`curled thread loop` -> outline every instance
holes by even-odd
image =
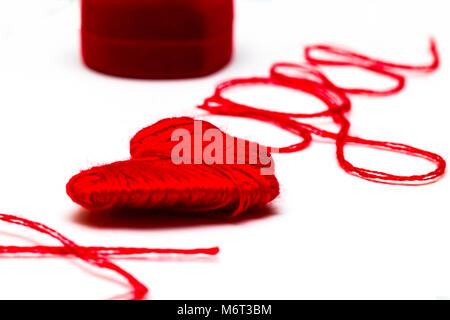
[[[302,142],[283,148],[279,148],[279,153],[297,152],[306,148],[311,144],[313,135],[325,138],[335,140],[337,160],[342,169],[352,175],[371,181],[390,184],[413,185],[430,183],[443,176],[446,166],[446,162],[440,155],[400,143],[370,140],[348,135],[351,124],[346,115],[352,106],[349,94],[355,94],[377,96],[386,96],[394,94],[404,89],[406,78],[400,71],[412,71],[424,73],[428,73],[437,69],[439,65],[439,57],[435,41],[431,38],[430,45],[430,52],[433,60],[430,64],[416,66],[392,63],[371,58],[351,51],[328,45],[313,45],[305,48],[305,58],[307,63],[301,64],[281,62],[272,66],[268,77],[233,79],[222,83],[217,86],[213,95],[205,100],[199,107],[213,114],[229,116],[244,117],[270,123],[297,135],[302,138]],[[253,85],[268,85],[294,89],[311,95],[319,99],[326,105],[327,109],[316,113],[288,113],[266,110],[238,103],[230,99],[224,97],[224,92],[233,88]],[[435,164],[436,168],[428,173],[408,176],[398,175],[357,167],[347,160],[345,154],[345,145],[350,143],[405,154],[427,160]],[[397,80],[397,85],[393,88],[382,90],[377,90],[358,88],[342,88],[333,83],[320,69],[320,65],[337,66],[352,66],[364,69]],[[330,117],[339,127],[339,131],[335,133],[298,121],[302,118],[316,118],[318,117]],[[313,56],[316,52],[329,53],[333,58],[325,59],[320,59]]]

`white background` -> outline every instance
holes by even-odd
[[[450,99],[448,94],[450,81],[449,1],[366,1],[236,0],[236,53],[231,65],[210,77],[184,81],[136,81],[105,76],[84,68],[79,55],[79,10],[77,1],[51,0],[1,0],[0,10],[0,212],[19,215],[48,224],[82,245],[166,247],[205,247],[219,245],[222,253],[215,258],[154,257],[116,261],[150,287],[152,299],[326,299],[373,298],[440,299],[450,297],[450,180],[448,176],[434,184],[420,187],[404,187],[375,184],[347,175],[336,164],[334,144],[316,142],[308,149],[296,154],[276,155],[277,175],[282,188],[280,197],[266,210],[235,221],[222,221],[176,217],[160,218],[131,216],[109,222],[82,210],[66,196],[65,185],[71,176],[91,166],[128,158],[128,140],[140,129],[164,117],[202,114],[194,108],[211,93],[218,82],[232,77],[264,75],[274,61],[302,61],[302,47],[308,44],[327,42],[340,44],[374,56],[405,63],[429,62],[428,35],[436,36],[442,58],[442,67],[433,75],[409,78],[406,90],[397,96],[386,98],[355,97],[351,114],[352,134],[362,137],[406,143],[438,153],[448,159],[450,152]],[[0,258],[0,298],[74,298],[99,299],[112,297],[128,290],[120,277],[69,259]],[[279,89],[259,88],[230,92],[237,100],[277,110],[306,111],[322,110],[323,106],[311,97]],[[404,174],[423,173],[433,167],[428,162],[364,148],[348,147],[348,157],[360,166]],[[252,121],[214,117],[207,118],[231,134],[278,146],[294,143],[297,138],[271,126]],[[388,87],[391,82],[357,70],[326,69],[327,74],[340,85]],[[6,245],[55,244],[52,240],[27,230],[0,223],[0,243]],[[320,125],[327,128],[334,127],[321,120]]]

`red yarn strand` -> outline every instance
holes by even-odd
[[[417,65],[417,66],[393,63],[380,60],[356,53],[346,49],[327,45],[315,45],[307,46],[304,50],[305,60],[313,65],[320,66],[320,65],[329,66],[352,66],[367,70],[395,80],[398,84],[394,87],[386,90],[378,90],[355,88],[347,88],[337,87],[341,90],[347,93],[356,94],[378,96],[388,96],[399,92],[404,88],[406,79],[404,75],[399,74],[398,71],[411,71],[425,73],[429,73],[435,71],[439,66],[440,61],[436,43],[434,39],[430,39],[430,45],[429,49],[432,57],[432,62],[427,65]],[[314,57],[314,52],[320,52],[328,54],[337,59],[320,59]]]
[[[312,141],[312,135],[335,140],[337,160],[342,169],[352,175],[375,182],[388,184],[413,185],[431,183],[445,174],[446,162],[440,155],[403,144],[398,143],[365,139],[348,135],[351,124],[346,115],[352,106],[348,94],[360,94],[380,96],[392,95],[402,90],[405,84],[405,76],[399,73],[400,71],[433,72],[439,65],[439,57],[435,41],[431,39],[430,50],[433,60],[431,64],[422,66],[415,66],[391,63],[378,60],[346,50],[331,46],[318,45],[305,48],[305,58],[311,64],[277,63],[272,66],[269,77],[265,78],[245,78],[226,81],[218,85],[213,96],[207,98],[199,108],[217,115],[233,116],[250,118],[273,124],[297,135],[303,139],[300,143],[279,149],[278,153],[284,153],[300,151],[308,147]],[[224,92],[230,89],[249,85],[269,85],[289,88],[313,95],[325,103],[327,110],[321,112],[308,114],[300,113],[286,113],[265,110],[238,103],[224,97]],[[356,144],[422,158],[436,164],[436,169],[425,174],[405,176],[393,174],[357,167],[350,163],[345,156],[345,145],[349,143]],[[319,65],[352,66],[359,67],[394,79],[398,82],[395,88],[382,91],[367,89],[355,88],[351,89],[339,87],[330,81],[323,72],[319,71]],[[330,117],[340,128],[337,134],[296,120],[302,118],[315,118],[317,117]],[[314,50],[333,54],[342,60],[330,60],[314,58],[312,54]],[[282,67],[296,72],[296,76],[291,75],[281,72]]]
[[[87,247],[79,246],[80,250],[92,252],[104,256],[109,256],[113,257],[120,256],[143,255],[150,254],[166,254],[189,255],[197,255],[201,254],[206,255],[216,255],[220,252],[218,247],[199,249],[164,249],[117,247]],[[28,247],[24,246],[0,246],[0,254],[21,254],[54,255],[74,255],[73,252],[65,247],[51,246],[32,246]]]
[[[126,279],[132,288],[132,299],[137,300],[144,299],[149,289],[132,275],[106,258],[108,256],[114,256],[144,254],[152,253],[165,254],[201,254],[214,255],[218,253],[218,248],[185,250],[175,249],[158,249],[111,247],[113,248],[103,247],[83,247],[78,245],[55,230],[43,224],[15,216],[4,214],[0,214],[0,220],[5,222],[22,226],[39,232],[47,235],[57,240],[63,245],[62,247],[42,246],[27,247],[9,246],[0,246],[0,254],[14,254],[23,253],[61,255],[72,255],[92,265],[97,267],[111,270]]]
[[[297,135],[302,139],[299,143],[277,149],[268,147],[269,151],[281,153],[291,153],[306,149],[316,136],[335,141],[337,161],[344,171],[359,178],[380,183],[410,185],[431,183],[445,175],[446,161],[437,154],[400,143],[365,139],[349,135],[351,123],[347,116],[352,106],[349,95],[354,94],[376,96],[388,96],[399,92],[405,87],[406,77],[401,73],[410,71],[428,73],[438,69],[439,57],[435,40],[430,40],[430,52],[433,59],[430,64],[417,66],[393,63],[368,57],[342,48],[324,45],[313,45],[305,48],[306,64],[282,63],[273,64],[268,77],[257,77],[229,80],[218,85],[214,94],[198,107],[213,114],[249,118],[272,124]],[[174,144],[170,138],[173,130],[182,128],[191,133],[195,126],[192,118],[173,118],[163,120],[139,132],[131,142],[131,159],[87,170],[72,178],[67,185],[67,192],[74,201],[91,210],[126,208],[155,209],[169,209],[182,212],[210,212],[215,210],[223,217],[233,217],[253,207],[263,206],[277,197],[279,193],[279,185],[274,175],[262,176],[259,170],[264,166],[260,163],[249,165],[234,164],[208,165],[202,162],[194,165],[188,164],[177,166],[171,162],[170,155]],[[47,235],[59,241],[63,246],[0,246],[0,254],[24,254],[74,256],[94,266],[114,271],[128,281],[133,299],[144,299],[148,291],[147,287],[126,271],[109,260],[110,257],[149,254],[194,254],[217,255],[218,247],[203,249],[163,249],[80,246],[56,231],[40,223],[7,214],[0,214],[1,221],[26,227]],[[233,88],[252,85],[279,86],[310,94],[324,102],[326,109],[315,113],[288,113],[265,110],[238,103],[224,97],[224,92]],[[346,159],[345,150],[346,144],[354,144],[408,155],[425,159],[435,164],[436,169],[424,174],[403,176],[357,167]],[[345,88],[337,86],[320,70],[320,66],[349,66],[356,67],[396,80],[396,87],[384,90],[362,88]],[[299,121],[300,118],[330,117],[339,127],[337,134]],[[314,54],[319,52],[327,54],[335,58],[323,59],[316,58]],[[206,128],[216,128],[211,124],[204,122]],[[251,143],[241,140],[246,148]],[[223,132],[223,138],[230,138]]]

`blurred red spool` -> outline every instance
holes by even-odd
[[[169,79],[198,77],[210,74],[224,67],[231,59],[233,44],[233,0],[81,0],[82,14],[81,39],[83,59],[86,65],[94,70],[113,75],[125,77],[151,79]]]

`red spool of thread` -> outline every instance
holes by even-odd
[[[220,69],[230,61],[232,53],[233,31],[233,0],[81,0],[82,14],[81,39],[83,59],[86,65],[94,70],[113,75],[126,77],[150,79],[166,79],[198,77],[212,73]]]

